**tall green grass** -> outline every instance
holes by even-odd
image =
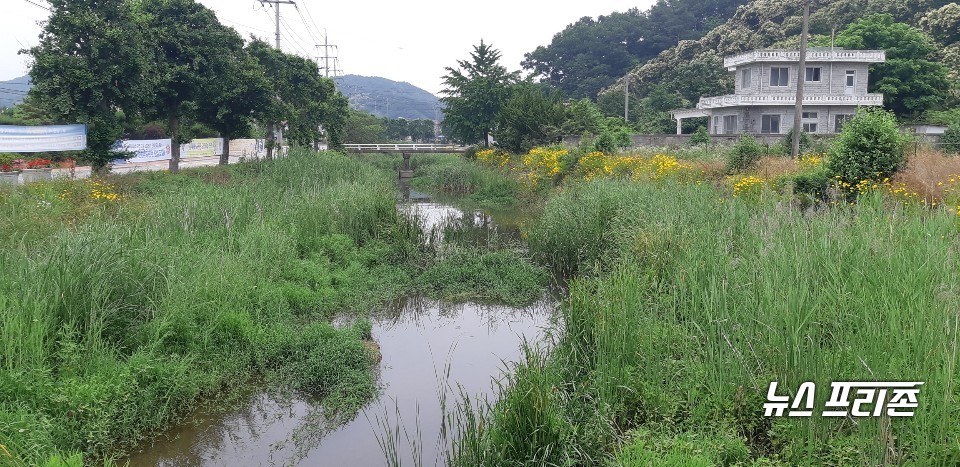
[[[579,272],[563,310],[564,332],[550,355],[534,351],[516,369],[490,413],[460,427],[456,465],[726,465],[735,464],[832,465],[957,465],[960,461],[960,376],[957,372],[960,286],[959,225],[956,214],[888,203],[879,195],[863,196],[856,205],[817,211],[800,211],[773,197],[762,200],[724,199],[712,185],[657,184],[600,180],[564,188],[547,202],[544,215],[530,233],[531,246],[558,269]],[[817,406],[824,407],[832,381],[923,381],[919,408],[911,419],[764,418],[762,405],[771,380],[793,393],[805,381],[817,382]]]
[[[352,414],[375,389],[361,328],[335,329],[324,322],[336,312],[366,309],[402,295],[411,285],[410,264],[419,263],[423,254],[420,228],[396,213],[393,181],[371,166],[336,154],[302,152],[281,160],[171,174],[143,174],[108,179],[123,196],[119,201],[78,203],[61,197],[62,191],[82,182],[53,183],[1,194],[0,251],[0,446],[0,463],[39,464],[55,453],[82,453],[87,463],[121,455],[126,448],[171,423],[209,397],[254,378],[264,378],[320,397]]]

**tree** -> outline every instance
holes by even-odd
[[[29,50],[34,60],[30,73],[33,84],[30,94],[42,111],[58,121],[88,124],[87,144],[88,148],[83,154],[98,172],[103,170],[108,162],[119,157],[110,150],[122,133],[124,114],[120,110],[132,115],[151,96],[153,74],[143,36],[144,18],[132,9],[129,2],[122,0],[49,0],[51,14],[42,31],[39,44]]]
[[[218,94],[223,95],[224,86],[219,83],[231,67],[228,63],[234,56],[234,52],[242,46],[242,41],[235,31],[220,24],[213,11],[191,0],[153,0],[137,3],[148,22],[148,39],[153,47],[151,58],[155,61],[154,74],[157,82],[154,98],[147,110],[148,115],[166,122],[168,133],[172,141],[172,151],[169,168],[173,173],[179,169],[180,144],[190,141],[190,136],[181,130],[185,121],[212,121],[216,119],[199,111],[203,101],[218,100]]]
[[[498,145],[515,153],[523,153],[538,145],[557,143],[562,136],[561,127],[567,119],[566,110],[558,92],[545,91],[541,85],[530,83],[521,83],[513,86],[510,97],[503,105],[496,119],[496,137]]]
[[[942,103],[949,88],[946,67],[931,60],[935,49],[931,39],[921,31],[905,23],[897,23],[891,14],[875,14],[863,18],[849,25],[837,35],[836,44],[842,47],[853,49],[886,49],[886,62],[872,65],[870,69],[869,91],[884,93],[885,106],[899,116],[914,117]]]
[[[960,41],[960,6],[956,3],[950,3],[938,9],[929,11],[920,21],[920,27],[935,40],[944,45],[949,45]]]
[[[604,117],[598,106],[588,99],[581,99],[571,103],[567,107],[567,116],[565,121],[561,128],[564,135],[598,135],[604,128]]]
[[[889,112],[879,109],[863,108],[853,118],[845,124],[839,136],[835,139],[831,148],[827,167],[831,175],[836,176],[844,182],[854,185],[865,180],[881,180],[892,175],[899,170],[905,159],[905,137],[900,133],[896,117]]]
[[[359,144],[385,142],[387,138],[386,133],[386,129],[382,120],[372,114],[363,111],[350,109],[346,120],[345,137],[347,142]]]
[[[267,105],[269,86],[263,69],[241,44],[233,41],[230,60],[220,62],[223,68],[216,74],[216,78],[207,83],[209,87],[208,98],[200,102],[199,109],[200,119],[219,132],[224,141],[223,152],[219,161],[220,166],[229,163],[230,140],[250,135],[253,113]]]
[[[470,61],[464,60],[457,61],[459,68],[446,67],[448,73],[443,79],[445,89],[441,92],[446,96],[441,99],[446,105],[444,112],[444,127],[447,134],[468,144],[473,144],[483,141],[486,146],[489,142],[489,135],[495,123],[495,119],[503,103],[509,96],[509,86],[518,81],[519,72],[508,72],[499,62],[501,55],[499,51],[481,41],[480,46],[474,46]]]
[[[319,75],[317,64],[311,60],[284,53],[259,40],[253,40],[248,47],[249,52],[260,65],[268,78],[268,100],[253,116],[267,129],[267,157],[272,158],[276,143],[277,129],[288,129],[287,136],[295,143],[306,145],[313,144],[325,137],[331,147],[338,147],[344,141],[345,128],[348,124],[348,109],[347,100],[335,87],[333,81]]]
[[[573,98],[596,98],[601,90],[614,84],[632,68],[646,62],[682,40],[698,39],[731,17],[740,5],[748,3],[742,0],[660,0],[645,13],[633,8],[624,13],[616,12],[596,18],[583,17],[554,36],[550,44],[526,54],[522,66],[542,82],[559,89]]]
[[[431,120],[421,119],[411,121],[408,123],[409,135],[415,142],[424,142],[432,140],[435,136],[435,123]]]

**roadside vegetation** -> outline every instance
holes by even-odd
[[[863,465],[896,464],[955,465],[960,459],[957,399],[960,320],[953,305],[960,297],[960,216],[960,167],[954,158],[929,151],[904,154],[904,141],[885,112],[861,112],[825,154],[808,153],[797,161],[764,155],[743,159],[744,148],[730,148],[727,158],[750,162],[730,164],[726,157],[682,159],[664,152],[618,155],[556,147],[535,149],[524,155],[480,151],[476,159],[527,185],[549,185],[542,216],[526,232],[534,257],[573,277],[562,311],[563,333],[547,348],[530,345],[524,361],[508,367],[495,404],[461,398],[447,420],[459,435],[449,452],[453,465]],[[832,381],[924,381],[914,418],[766,418],[762,409],[771,380],[792,395],[806,380],[817,383],[816,406],[823,407]]]
[[[546,282],[545,272],[514,252],[453,251],[440,257],[416,221],[397,212],[394,180],[373,166],[335,153],[293,151],[290,157],[179,173],[147,173],[98,179],[31,184],[0,192],[0,231],[5,245],[0,255],[0,465],[40,465],[55,455],[88,465],[117,457],[200,405],[222,399],[250,383],[319,397],[332,420],[350,420],[377,390],[372,370],[375,358],[363,341],[372,338],[365,316],[386,303],[418,291],[437,298],[482,299],[524,304],[538,299]],[[354,322],[338,329],[329,324],[333,317],[346,315]]]

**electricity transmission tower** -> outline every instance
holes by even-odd
[[[266,4],[273,4],[275,10],[276,40],[276,48],[280,50],[281,44],[280,21],[280,12],[279,8],[280,4],[285,4],[296,5],[295,1],[291,0],[259,0],[261,5]]]

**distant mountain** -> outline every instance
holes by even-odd
[[[336,79],[338,88],[344,95],[348,97],[351,108],[368,112],[378,116],[392,118],[405,118],[409,120],[422,119],[434,120],[442,117],[442,113],[437,109],[442,107],[438,97],[427,91],[405,82],[399,82],[379,77],[368,77],[356,75],[346,75]]]
[[[4,108],[11,107],[21,102],[25,97],[31,86],[29,76],[23,76],[7,81],[0,81],[0,108]]]

